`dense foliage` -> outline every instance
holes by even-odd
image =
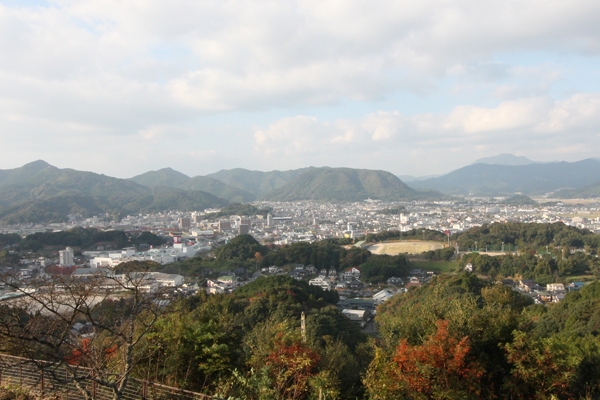
[[[262,255],[267,253],[267,248],[259,244],[251,235],[246,234],[237,236],[224,246],[218,249],[215,253],[219,261],[236,260],[242,261],[257,257],[257,254]]]
[[[357,266],[365,262],[370,256],[370,252],[364,249],[353,247],[349,249],[344,248],[335,240],[325,240],[314,243],[299,242],[284,246],[266,255],[261,262],[261,266],[269,266],[273,265],[280,266],[299,263],[307,265],[310,264],[318,268],[341,270],[348,268]]]
[[[455,254],[456,250],[453,246],[440,249],[432,250],[422,253],[422,256],[426,259],[432,261],[447,261]]]
[[[531,300],[503,286],[492,285],[471,275],[440,277],[428,285],[391,300],[380,307],[377,319],[380,325],[381,342],[376,346],[375,355],[364,381],[370,398],[384,399],[407,398],[423,399],[436,398],[504,398],[523,399],[536,398],[547,399],[598,398],[600,394],[600,341],[598,337],[600,308],[600,283],[594,283],[577,292],[569,294],[564,301],[546,311],[544,307],[531,305]]]
[[[522,254],[507,254],[500,256],[490,256],[485,254],[473,253],[463,255],[458,267],[463,270],[467,263],[472,263],[473,271],[496,279],[509,277],[531,279],[538,283],[543,284],[566,280],[570,276],[578,276],[586,274],[593,274],[600,277],[600,259],[582,252],[575,252],[571,254],[569,250],[563,251],[562,247],[549,254],[534,255],[529,252]]]
[[[361,272],[361,280],[370,283],[377,283],[384,282],[391,277],[404,277],[408,275],[410,270],[410,266],[406,257],[403,255],[392,256],[388,255],[371,255],[366,261],[365,263],[358,265]]]
[[[544,250],[546,245],[550,248],[568,246],[572,248],[584,248],[592,254],[597,254],[600,243],[600,235],[596,235],[586,229],[581,229],[560,223],[549,224],[537,223],[516,223],[508,222],[502,223],[486,224],[480,227],[475,227],[453,236],[452,240],[457,242],[461,248],[475,248],[475,241],[480,249],[489,246],[499,250],[502,244],[519,246],[521,250],[525,249]]]
[[[252,399],[303,399],[318,396],[319,392],[328,394],[326,398],[353,398],[362,393],[361,374],[368,362],[363,356],[366,338],[361,335],[357,324],[343,317],[333,304],[337,299],[319,289],[283,276],[260,279],[243,287],[232,295],[208,296],[202,293],[196,296],[178,301],[154,326],[139,350],[149,356],[147,363],[140,364],[135,374],[142,378],[164,382],[184,388],[229,397]],[[300,319],[303,312],[306,316],[306,340],[301,340]]]
[[[538,202],[525,195],[517,195],[510,197],[503,200],[499,202],[500,204],[515,205],[536,205],[539,203]]]

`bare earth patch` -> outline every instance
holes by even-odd
[[[404,253],[415,254],[419,254],[424,252],[444,248],[443,244],[437,242],[423,241],[404,241],[400,242],[391,242],[376,244],[367,248],[373,254],[377,254],[396,255]]]

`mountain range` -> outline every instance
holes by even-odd
[[[391,201],[430,200],[452,199],[449,195],[476,194],[494,196],[518,193],[533,195],[555,192],[553,197],[596,197],[600,195],[600,159],[590,159],[574,162],[537,163],[524,158],[505,154],[488,158],[438,177],[411,181],[409,185],[387,171],[345,168],[311,167],[285,171],[253,171],[240,168],[224,170],[204,176],[191,177],[170,168],[147,172],[128,179],[120,179],[90,172],[58,168],[39,160],[14,169],[0,170],[0,222],[6,224],[29,222],[56,222],[66,220],[69,214],[88,216],[106,213],[121,214],[175,209],[186,211],[220,208],[233,203],[246,203],[256,201],[287,201],[302,200],[344,202],[362,201],[368,198]],[[501,165],[502,162],[515,165]]]
[[[405,184],[397,177],[387,171],[344,168],[310,167],[296,170],[263,172],[242,169],[222,170],[213,174],[191,178],[172,170],[161,170],[147,173],[131,178],[132,181],[154,188],[172,181],[171,186],[183,189],[200,189],[233,202],[247,202],[256,200],[273,201],[313,200],[318,201],[361,201],[369,198],[387,200],[440,199],[444,197],[441,193],[416,191]]]
[[[473,164],[492,164],[512,166],[534,164],[538,162],[533,161],[523,156],[516,156],[512,154],[503,153],[496,156],[481,158],[475,161]]]
[[[0,222],[5,224],[65,221],[70,213],[86,217],[105,213],[120,214],[163,211],[173,209],[184,211],[202,210],[208,208],[219,208],[232,203],[243,203],[259,200],[285,201],[290,200],[339,201],[360,201],[370,198],[386,200],[441,199],[445,196],[433,191],[415,191],[389,172],[343,168],[307,168],[295,170],[262,172],[239,169],[219,171],[211,176],[190,177],[169,168],[148,172],[129,179],[120,179],[90,172],[58,168],[39,160],[14,169],[0,170]]]
[[[562,199],[577,199],[596,198],[600,197],[600,182],[590,185],[574,189],[567,189],[559,190],[551,194],[549,197],[557,198]]]
[[[174,188],[149,188],[131,181],[94,173],[69,169],[60,169],[40,160],[18,168],[0,171],[0,221],[6,224],[37,222],[61,222],[66,220],[68,214],[77,214],[85,217],[103,213],[118,214],[175,209],[192,211],[201,208],[226,206],[229,202],[204,191],[190,191]]]
[[[565,188],[578,188],[600,182],[600,161],[596,159],[587,159],[576,162],[567,162],[537,163],[522,165],[506,165],[477,163],[456,170],[440,177],[411,182],[410,185],[414,188],[423,188],[439,190],[444,193],[456,195],[464,195],[469,194],[493,196],[511,194],[518,192],[531,195],[544,194]]]
[[[283,186],[265,195],[271,200],[278,201],[313,200],[322,201],[361,201],[367,198],[371,198],[383,200],[406,200],[425,199],[426,195],[417,192],[404,183],[394,175],[386,171],[374,170],[364,170],[345,168],[312,168],[305,171]],[[438,200],[442,197],[438,194]]]

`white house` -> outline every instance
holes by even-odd
[[[354,267],[344,272],[343,275],[344,280],[348,281],[359,280],[360,278],[360,271],[358,268]]]
[[[394,294],[393,294],[389,291],[384,289],[377,293],[373,295],[373,299],[375,304],[380,304],[386,301],[391,298]]]
[[[547,291],[552,292],[561,291],[565,291],[565,289],[564,284],[560,283],[550,283],[552,284],[547,284]]]
[[[331,286],[330,282],[329,282],[324,279],[320,277],[316,278],[315,278],[309,281],[309,285],[318,286],[325,290],[331,290]]]

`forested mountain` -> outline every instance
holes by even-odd
[[[190,180],[190,177],[180,172],[176,171],[171,168],[165,168],[155,171],[149,171],[147,172],[128,179],[129,180],[144,186],[151,187],[155,187],[159,186],[166,187],[176,187]]]
[[[182,189],[188,191],[201,191],[209,193],[220,198],[225,199],[231,202],[250,202],[255,200],[256,196],[253,194],[233,186],[228,185],[216,179],[206,176],[197,176],[192,178],[170,168],[164,168],[157,171],[151,171],[128,179],[146,187],[168,187]]]
[[[143,211],[160,211],[169,209],[190,210],[200,210],[211,207],[222,207],[229,203],[225,200],[201,191],[188,191],[165,187],[151,189],[131,181],[98,174],[70,169],[59,169],[40,160],[19,168],[8,170],[0,170],[0,220],[5,223],[38,222],[57,222],[66,220],[68,214],[77,214],[83,216],[89,216],[101,213],[131,213]]]
[[[539,203],[538,202],[525,195],[516,195],[505,199],[501,201],[499,201],[499,204],[514,205],[536,205]]]
[[[262,199],[276,201],[313,200],[322,201],[362,201],[368,198],[391,201],[401,199],[408,200],[430,198],[436,198],[435,194],[420,193],[409,187],[394,175],[386,171],[343,168],[334,168],[325,167],[321,168],[312,168],[302,173],[284,186],[272,192],[263,195]],[[443,197],[439,193],[438,198]]]
[[[224,183],[208,176],[196,176],[185,182],[178,185],[178,188],[188,190],[201,190],[235,203],[244,203],[256,200],[256,195],[244,190]]]
[[[591,185],[582,187],[575,189],[566,189],[557,191],[551,194],[551,197],[561,199],[568,199],[579,198],[583,199],[588,198],[595,198],[600,197],[600,182],[597,182]]]
[[[496,156],[487,157],[476,160],[473,164],[481,163],[484,164],[510,165],[514,166],[519,165],[527,165],[537,163],[523,156],[516,156],[511,154],[504,153]]]
[[[456,170],[441,177],[411,182],[412,188],[427,188],[439,190],[445,193],[454,194],[465,194],[472,193],[482,195],[488,195],[511,194],[515,192],[521,192],[527,194],[542,194],[562,188],[577,188],[595,183],[600,181],[600,161],[593,159],[588,159],[572,163],[566,162],[559,162],[543,164],[538,163],[534,164],[513,166],[484,164],[479,163]]]
[[[282,187],[291,181],[303,172],[312,168],[312,167],[283,171],[271,171],[267,172],[246,170],[247,169],[237,168],[229,170],[222,170],[216,173],[206,175],[231,186],[241,189],[260,197],[264,197],[266,194]]]

